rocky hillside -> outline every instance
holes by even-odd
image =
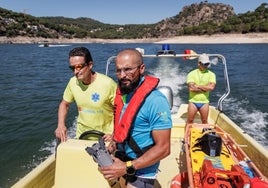
[[[186,28],[197,27],[205,23],[210,23],[211,25],[215,25],[220,26],[223,22],[229,18],[230,18],[235,15],[235,13],[233,7],[229,5],[227,5],[220,3],[208,3],[206,0],[204,3],[202,2],[199,4],[192,4],[188,6],[185,6],[179,14],[173,17],[169,18],[166,19],[157,24],[157,28],[158,28],[161,34],[159,35],[170,37],[168,36],[180,35],[184,34],[184,31]]]
[[[172,37],[182,35],[197,35],[223,33],[239,33],[262,32],[268,32],[268,10],[267,3],[263,3],[252,12],[236,15],[233,8],[229,5],[218,3],[209,3],[205,0],[204,2],[193,4],[186,6],[176,15],[153,24],[137,24],[121,25],[105,24],[90,18],[77,18],[77,19],[61,17],[34,17],[30,15],[15,12],[0,8],[0,36],[12,37],[19,36],[50,38],[90,38],[113,39],[138,39]]]

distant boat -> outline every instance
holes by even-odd
[[[69,46],[71,45],[63,44],[51,44],[47,41],[44,41],[43,44],[38,45],[38,47],[64,47]]]
[[[61,44],[40,44],[42,45],[38,45],[38,47],[64,47],[69,46],[71,45]]]

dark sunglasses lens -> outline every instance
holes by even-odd
[[[73,71],[76,69],[82,70],[81,69],[86,66],[86,63],[85,63],[81,65],[80,64],[73,66],[69,66],[69,68]]]
[[[75,66],[69,66],[69,67],[73,72],[75,70]]]

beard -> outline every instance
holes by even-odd
[[[118,80],[119,87],[122,95],[131,93],[133,91],[138,87],[140,81],[140,77],[136,80],[134,80],[132,81],[128,79],[122,79]],[[131,84],[127,85],[124,83],[123,82],[125,81],[129,81],[130,83]]]

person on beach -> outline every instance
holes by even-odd
[[[107,135],[113,131],[113,123],[114,119],[113,113],[115,93],[117,86],[117,84],[109,77],[100,73],[93,71],[93,60],[91,55],[88,49],[84,47],[79,47],[72,49],[69,53],[69,58],[70,68],[75,75],[70,79],[68,84],[64,91],[63,98],[59,106],[58,113],[58,123],[57,128],[55,132],[56,137],[62,141],[66,141],[67,137],[67,128],[65,122],[69,107],[72,102],[76,102],[78,113],[76,135],[77,139],[84,132],[90,130],[96,130],[105,133],[105,137],[108,139]]]
[[[188,115],[187,120],[187,124],[189,124],[193,123],[196,114],[199,112],[201,117],[201,120],[203,124],[208,124],[207,120],[209,111],[209,95],[211,91],[215,89],[216,83],[216,77],[215,73],[214,73],[208,69],[210,67],[211,63],[207,54],[201,54],[198,59],[198,68],[188,73],[187,77],[187,81],[189,93]]]
[[[160,161],[162,159],[169,155],[170,151],[170,134],[172,123],[169,104],[166,98],[161,92],[156,89],[159,79],[151,76],[144,76],[145,68],[141,53],[135,49],[126,49],[118,53],[116,60],[116,75],[118,79],[118,86],[115,99],[115,120],[113,136],[113,140],[108,147],[110,152],[114,154],[114,163],[109,166],[99,168],[106,179],[111,181],[116,180],[121,176],[126,182],[127,188],[144,187],[149,188],[153,188],[156,181],[156,177]]]

